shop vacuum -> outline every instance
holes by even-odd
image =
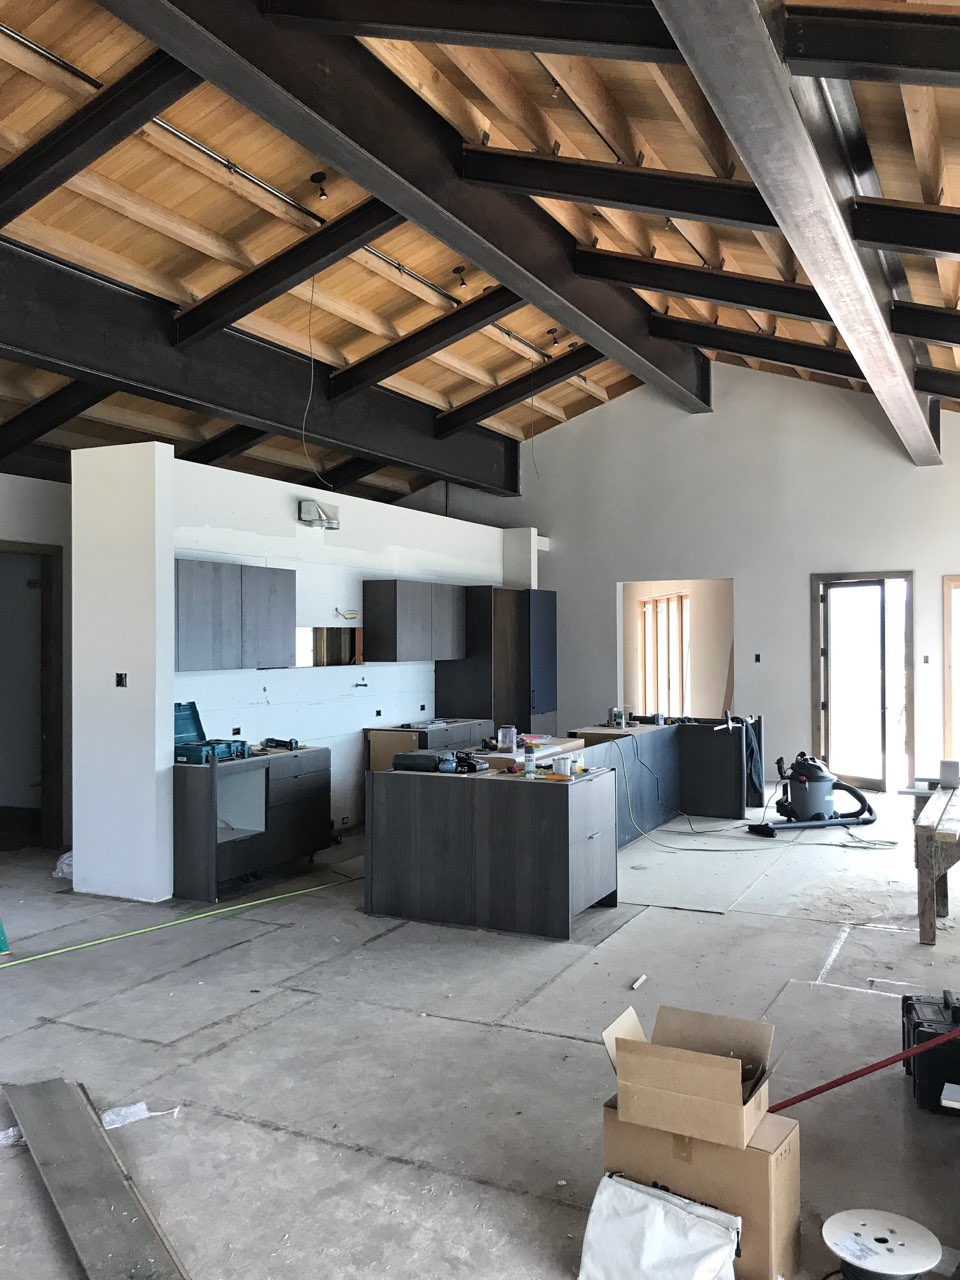
[[[752,824],[747,827],[750,834],[774,838],[778,828],[823,828],[833,826],[869,825],[876,821],[876,813],[861,791],[841,781],[832,774],[824,761],[801,752],[786,771],[783,756],[776,761],[779,777],[782,783],[782,796],[776,800],[776,809],[784,821]],[[846,792],[859,802],[859,808],[854,812],[837,813],[834,808],[834,791]]]

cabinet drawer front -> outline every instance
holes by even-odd
[[[571,786],[569,800],[570,844],[576,844],[597,832],[616,827],[616,775],[613,771],[579,781]]]
[[[314,749],[306,751],[285,752],[271,757],[269,766],[271,785],[281,778],[296,777],[317,772],[330,772],[330,749]]]
[[[571,847],[569,881],[571,918],[600,899],[615,891],[617,887],[617,848],[616,831],[613,826],[593,833]]]

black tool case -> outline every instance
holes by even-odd
[[[939,1047],[904,1061],[905,1073],[912,1078],[914,1098],[920,1109],[957,1117],[960,1112],[941,1106],[940,1100],[944,1084],[960,1084],[960,1037]],[[960,1001],[949,991],[944,991],[941,996],[902,995],[903,1049],[909,1049],[942,1035],[960,1025]]]

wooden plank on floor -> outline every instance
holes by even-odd
[[[6,1095],[31,1155],[87,1276],[101,1280],[188,1280],[187,1274],[143,1201],[131,1177],[121,1163],[82,1086],[59,1078],[26,1085],[6,1085]]]

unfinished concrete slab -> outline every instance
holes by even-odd
[[[197,1280],[247,1280],[251,1275],[311,1280],[316,1276],[558,1279],[575,1273],[586,1210],[600,1174],[600,1110],[614,1083],[598,1031],[630,1002],[648,1022],[661,1002],[768,1018],[778,1024],[775,1048],[791,1044],[772,1091],[780,1098],[898,1046],[898,1020],[897,983],[948,986],[959,949],[948,925],[936,949],[918,948],[914,919],[885,928],[735,909],[723,914],[630,905],[584,913],[573,943],[559,943],[371,918],[361,913],[362,887],[339,876],[324,891],[281,899],[282,885],[249,893],[243,910],[0,972],[0,1012],[17,1031],[0,1040],[0,1082],[62,1076],[84,1079],[99,1107],[145,1100],[153,1111],[184,1103],[178,1118],[153,1119],[117,1132],[118,1147]],[[799,1107],[807,1248],[801,1280],[819,1280],[829,1268],[817,1240],[822,1216],[854,1201],[886,1204],[926,1222],[954,1247],[960,1239],[947,1207],[957,1199],[954,1122],[917,1112],[898,1068]],[[23,1280],[75,1280],[43,1191],[24,1174],[28,1158],[0,1149],[0,1267]],[[830,847],[815,881],[807,864],[808,893],[855,887],[864,870],[863,851]],[[114,906],[66,925],[55,900],[39,943],[98,934]],[[781,840],[763,847],[781,852],[763,880],[786,903],[795,892],[793,856],[815,857]],[[145,918],[179,919],[180,907],[147,908]],[[308,888],[329,866],[294,882]],[[913,863],[907,843],[896,855]]]
[[[838,932],[834,927],[820,922],[780,921],[775,945],[768,920],[735,912],[725,916],[650,908],[506,1018],[509,1024],[564,1035],[594,1038],[628,1005],[634,1006],[645,1025],[652,1022],[660,1003],[754,1018],[759,1018],[791,977],[817,978]],[[631,985],[644,973],[648,980],[635,992]]]
[[[916,875],[913,863],[912,844],[903,844],[892,850],[841,846],[838,840],[813,843],[807,838],[818,833],[808,832],[784,851],[783,858],[736,902],[736,910],[750,913],[856,923],[882,922],[907,926],[916,924]]]
[[[560,1180],[565,1182],[562,1197],[587,1202],[599,1172],[600,1108],[611,1087],[610,1067],[602,1045],[462,1021],[401,1011],[334,997],[318,997],[277,1022],[156,1082],[155,1089],[169,1097],[182,1097],[376,1153],[419,1162],[506,1188],[553,1195]],[[545,1084],[563,1123],[544,1129],[542,1108]],[[306,1081],[323,1082],[323,1088],[305,1087]]]
[[[697,836],[688,830],[672,829],[664,835],[659,828],[654,837],[637,840],[618,853],[620,900],[648,905],[700,911],[723,912],[729,910],[782,856],[783,850],[763,841],[750,848],[741,836]]]
[[[880,925],[851,928],[830,970],[830,982],[866,988],[873,987],[903,993],[908,991],[930,994],[960,987],[960,922],[951,919],[939,922],[936,946],[920,945],[918,928],[893,928]]]
[[[394,924],[389,932],[364,946],[361,951],[320,963],[290,979],[296,988],[397,1008],[489,1023],[502,1018],[588,952],[585,946],[515,935],[382,920],[383,925]]]

